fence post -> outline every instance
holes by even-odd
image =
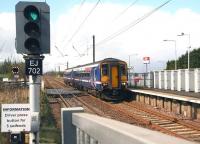
[[[71,108],[62,108],[61,111],[61,130],[62,140],[62,144],[76,144],[77,142],[77,137],[76,128],[72,123],[72,113],[84,112],[83,111],[85,110],[81,107],[75,107]]]

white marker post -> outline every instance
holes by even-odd
[[[31,130],[29,142],[31,144],[39,144],[39,120],[40,104],[40,93],[41,77],[39,76],[29,76],[29,100],[31,112]],[[37,112],[38,114],[38,115],[36,114]]]

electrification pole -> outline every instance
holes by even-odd
[[[93,35],[93,64],[95,61],[95,35]]]

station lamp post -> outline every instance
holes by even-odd
[[[164,40],[162,41],[169,42],[174,42],[175,52],[175,70],[177,70],[177,51],[176,44],[176,40]]]
[[[190,40],[190,34],[180,33],[182,34],[176,36],[188,36],[188,71],[190,68],[190,47],[191,49]]]
[[[129,84],[131,87],[131,73],[130,75],[131,67],[131,56],[137,56],[139,54],[135,53],[133,54],[127,55],[129,56],[128,67],[128,78]]]

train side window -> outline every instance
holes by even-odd
[[[90,77],[90,73],[83,73],[82,72],[81,77]]]
[[[126,75],[126,70],[125,65],[120,65],[121,69],[121,73],[122,75]]]
[[[108,75],[108,64],[102,64],[102,75]]]

